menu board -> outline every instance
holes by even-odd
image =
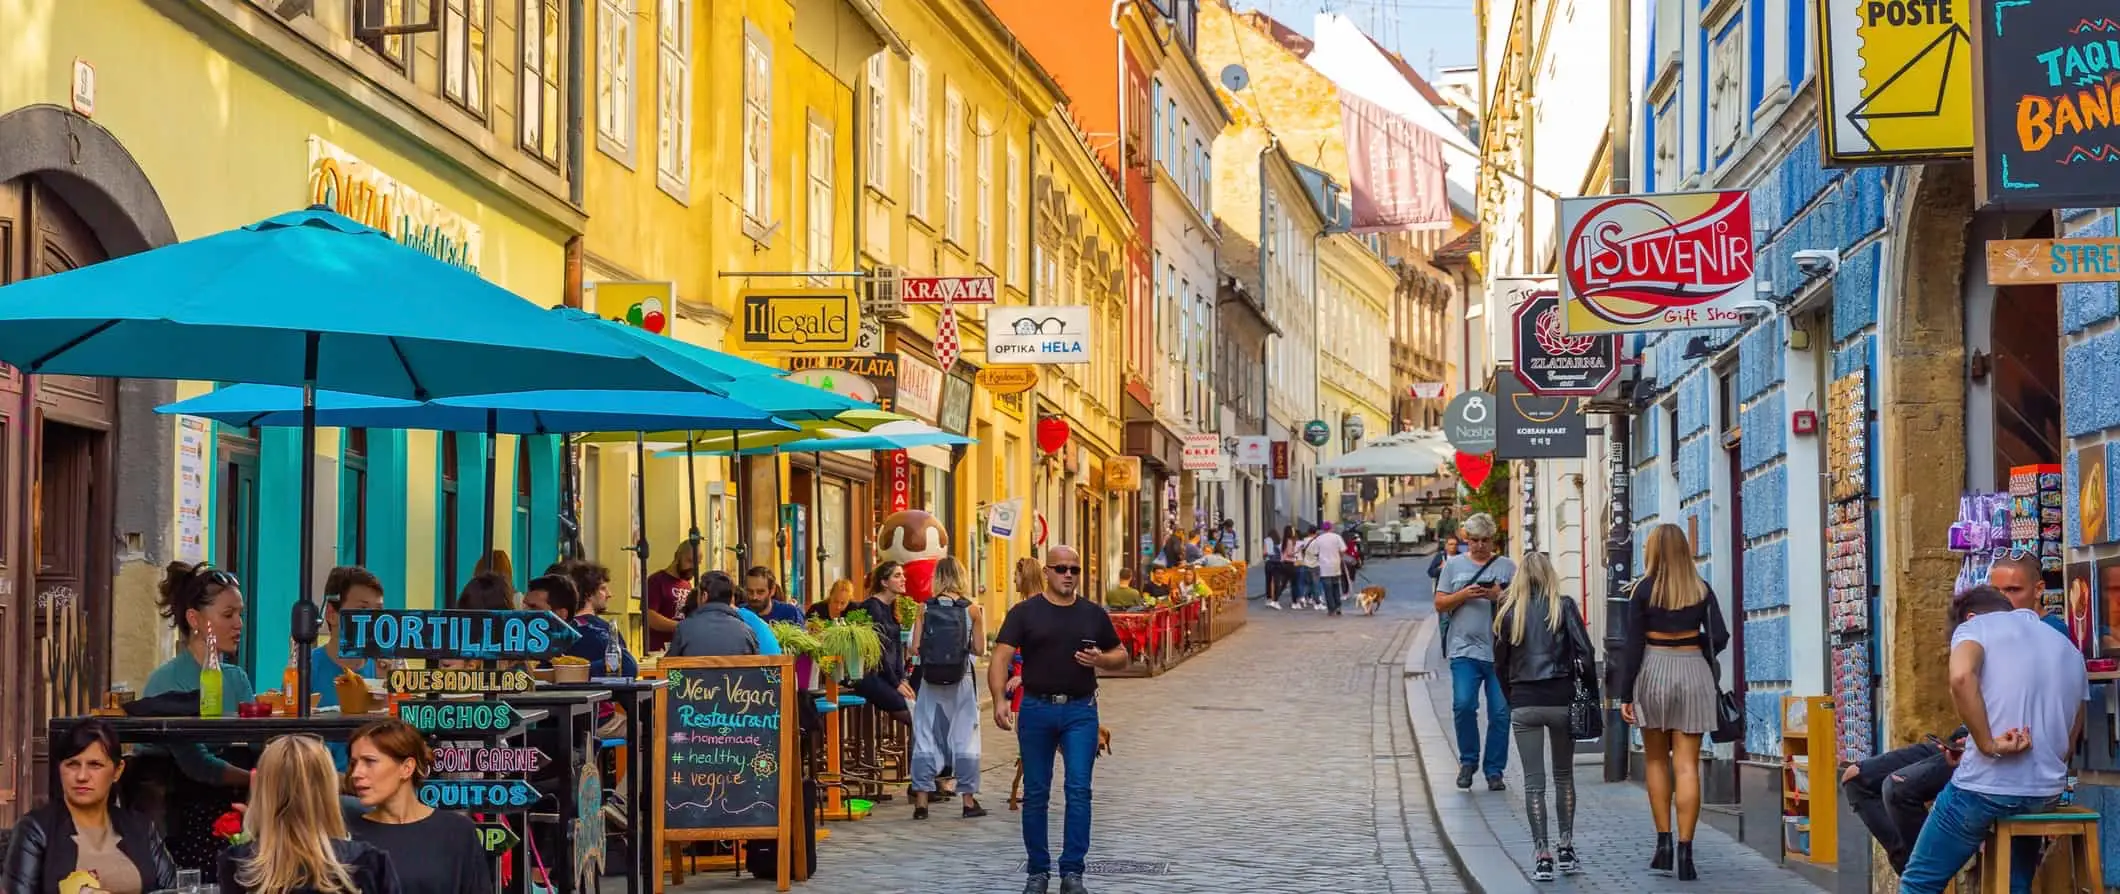
[[[664,808],[666,839],[677,840],[781,839],[780,856],[787,859],[792,828],[800,809],[795,797],[798,765],[793,656],[663,658],[656,671],[668,684],[656,697],[666,742],[661,770],[656,777],[656,801]]]

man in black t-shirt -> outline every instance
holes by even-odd
[[[1025,894],[1046,894],[1052,869],[1047,816],[1056,754],[1065,764],[1064,842],[1059,862],[1060,894],[1088,894],[1082,880],[1090,838],[1092,769],[1098,747],[1099,721],[1095,698],[1098,669],[1122,669],[1130,660],[1105,609],[1079,596],[1082,562],[1075,548],[1057,545],[1046,554],[1046,589],[1011,608],[1001,626],[989,671],[990,692],[1005,693],[1012,659],[1021,652],[1022,713],[1013,717],[1008,697],[994,698],[994,720],[1001,730],[1017,729],[1023,773],[1022,827],[1028,860]]]

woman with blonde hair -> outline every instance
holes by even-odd
[[[349,837],[339,797],[338,775],[323,742],[314,736],[294,735],[271,740],[260,757],[243,826],[248,840],[220,854],[217,877],[222,891],[249,894],[400,894],[400,883],[387,853]]]
[[[1526,808],[1535,846],[1533,881],[1554,881],[1556,869],[1569,874],[1581,868],[1572,839],[1575,792],[1573,776],[1574,738],[1570,724],[1570,709],[1578,682],[1586,676],[1594,653],[1576,601],[1559,592],[1558,577],[1547,555],[1535,552],[1526,552],[1497,609],[1493,628],[1495,665],[1510,712],[1511,726],[1523,765]],[[1553,813],[1558,830],[1558,849],[1549,848],[1545,797],[1548,771],[1545,754],[1550,743]]]
[[[1620,679],[1623,720],[1642,730],[1646,768],[1646,786],[1657,837],[1650,870],[1675,873],[1680,880],[1697,879],[1692,844],[1700,810],[1700,751],[1703,737],[1717,726],[1719,687],[1717,658],[1731,639],[1719,602],[1709,585],[1699,576],[1690,539],[1675,525],[1663,524],[1651,529],[1645,550],[1645,574],[1630,590]],[[1675,788],[1678,837],[1674,854],[1672,818]]]
[[[920,697],[913,702],[911,788],[915,819],[927,819],[929,798],[937,791],[936,777],[948,765],[963,797],[963,817],[972,818],[988,815],[977,800],[981,746],[980,719],[973,658],[985,652],[986,639],[981,608],[968,596],[971,585],[965,568],[955,557],[943,557],[936,565],[933,576],[934,596],[925,603],[912,628],[910,648],[919,659]]]
[[[829,589],[825,599],[812,604],[805,613],[805,617],[812,619],[838,620],[855,605],[855,586],[853,581],[843,578],[834,582]]]

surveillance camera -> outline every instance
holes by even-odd
[[[1792,253],[1792,258],[1799,271],[1809,276],[1830,276],[1836,273],[1840,262],[1839,252],[1831,250],[1799,250]]]

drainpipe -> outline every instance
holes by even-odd
[[[586,19],[583,0],[569,0],[567,25],[569,37],[567,49],[568,105],[566,144],[569,201],[578,208],[582,205],[585,193],[584,87],[582,74],[586,65],[584,32]],[[583,552],[579,520],[575,515],[575,506],[580,487],[578,450],[562,436],[561,449],[559,531],[560,539],[558,555],[571,559],[581,558]],[[579,309],[582,295],[584,241],[582,235],[576,234],[565,243],[562,304]]]
[[[567,149],[569,178],[569,197],[572,204],[579,206],[583,201],[585,186],[584,93],[582,73],[585,67],[585,25],[584,0],[570,0],[568,11],[568,26],[567,69],[573,75],[568,78],[568,97]]]

